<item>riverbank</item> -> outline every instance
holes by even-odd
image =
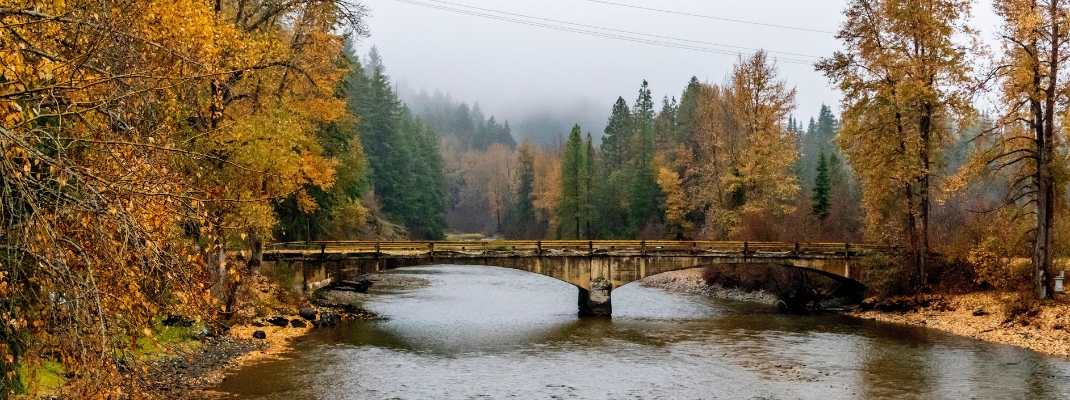
[[[302,317],[298,305],[290,304],[286,313],[275,312],[273,317],[256,319],[249,323],[232,326],[224,335],[206,338],[183,353],[173,355],[148,367],[149,374],[145,382],[150,392],[160,398],[187,399],[205,399],[224,398],[225,394],[209,390],[225,380],[227,373],[254,363],[283,356],[296,343],[301,341],[303,335],[316,328],[312,321]],[[336,318],[344,320],[377,318],[376,314],[362,308],[369,294],[349,291],[324,290],[316,293],[318,299],[307,299],[315,303],[314,309],[322,321],[324,312],[332,313]],[[431,283],[425,279],[393,273],[376,273],[362,276],[356,279],[372,281],[373,292],[421,288]],[[276,288],[259,278],[253,291],[264,297],[276,292]],[[274,311],[282,311],[277,298],[269,299],[261,298],[249,304],[272,304]],[[279,324],[287,320],[286,327],[272,324],[272,320]]]
[[[706,296],[741,301],[754,302],[771,305],[775,305],[779,299],[772,293],[765,291],[748,291],[736,288],[728,288],[717,285],[706,285],[703,269],[689,269],[677,271],[668,272],[644,278],[639,281],[642,286],[664,289],[672,292],[693,294],[697,294]]]
[[[867,319],[926,327],[990,342],[1017,346],[1056,356],[1070,357],[1070,302],[1065,295],[1053,301],[1037,304],[1020,301],[1015,294],[984,292],[958,295],[929,295],[880,301],[867,300],[857,309],[846,314]]]

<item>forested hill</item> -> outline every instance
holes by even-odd
[[[457,101],[448,95],[436,90],[433,95],[429,95],[426,91],[422,91],[406,102],[414,114],[426,123],[441,137],[446,137],[455,139],[459,148],[465,151],[472,150],[486,151],[492,144],[499,143],[511,149],[515,149],[516,144],[508,121],[499,121],[493,116],[486,117],[478,102],[470,107],[467,103]]]

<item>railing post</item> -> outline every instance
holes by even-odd
[[[321,256],[324,256],[325,254],[325,252],[326,244],[321,244]]]
[[[593,241],[589,241],[588,243],[589,247],[589,255],[593,255]]]
[[[746,262],[748,251],[749,243],[745,241],[744,243],[743,250],[743,256],[744,262]]]
[[[796,257],[799,257],[800,255],[800,246],[799,242],[796,242],[794,245],[795,249],[794,252]]]
[[[645,255],[646,253],[646,247],[645,240],[642,240],[640,244],[641,255]]]
[[[846,260],[850,260],[850,245],[849,243],[845,243],[845,258]]]
[[[375,257],[376,259],[380,258],[381,250],[380,242],[376,240],[375,245]]]
[[[434,259],[434,242],[429,242],[429,255],[432,260]]]
[[[541,256],[542,254],[542,243],[540,239],[538,242],[537,240],[537,248],[536,255]]]

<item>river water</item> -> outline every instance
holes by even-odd
[[[1070,360],[924,329],[856,319],[833,314],[810,316],[779,315],[773,307],[676,293],[632,283],[613,291],[613,319],[579,319],[576,315],[577,289],[569,284],[535,274],[501,268],[476,266],[427,266],[393,271],[428,279],[432,284],[423,288],[375,293],[363,306],[384,318],[314,330],[281,359],[260,361],[229,374],[217,390],[244,399],[776,399],[931,398],[1070,399]]]

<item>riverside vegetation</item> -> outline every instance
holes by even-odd
[[[521,238],[658,238],[771,241],[879,242],[902,249],[899,254],[870,258],[866,282],[878,311],[906,303],[922,317],[878,316],[918,322],[934,318],[981,318],[983,327],[950,330],[988,339],[994,322],[1030,327],[1030,335],[1058,338],[1066,305],[1053,291],[1060,259],[1070,256],[1065,89],[1070,30],[1064,25],[1070,4],[1060,0],[995,0],[993,6],[1002,23],[997,49],[982,49],[968,23],[972,2],[965,0],[849,0],[839,38],[845,48],[815,65],[844,94],[839,116],[827,105],[807,125],[794,116],[796,91],[779,77],[775,59],[763,51],[741,57],[722,83],[691,80],[678,97],[655,100],[644,80],[633,103],[618,97],[598,138],[577,125],[554,145],[514,140],[508,124],[447,96],[422,94],[402,103],[375,48],[359,58],[354,47],[367,33],[367,8],[345,0],[34,1],[10,0],[0,4],[0,330],[0,397],[31,396],[46,391],[73,398],[153,397],[150,369],[183,335],[217,337],[257,320],[256,292],[291,310],[306,301],[286,289],[284,273],[269,279],[258,270],[265,241],[370,238],[441,238],[451,231]],[[192,333],[163,323],[174,315],[202,329]],[[995,316],[964,316],[980,309]]]

